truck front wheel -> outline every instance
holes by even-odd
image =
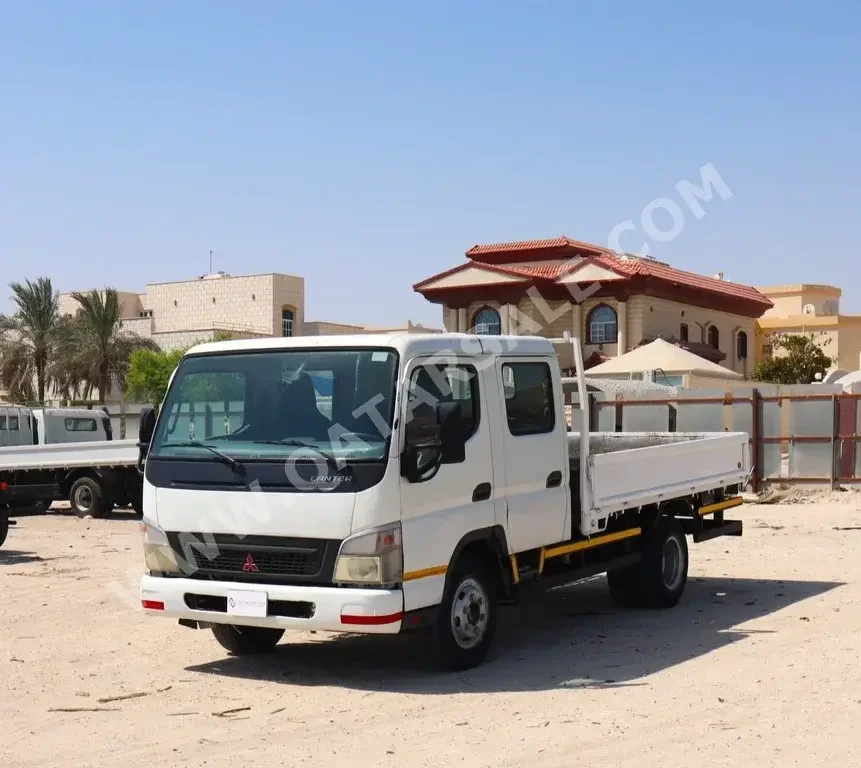
[[[72,484],[69,495],[70,505],[75,514],[79,517],[91,516],[95,518],[104,515],[104,495],[100,484],[95,480],[89,477],[80,477]]]
[[[129,500],[130,504],[133,510],[137,515],[141,516],[143,512],[143,506],[142,489],[131,492]]]
[[[235,655],[242,655],[270,652],[276,646],[283,634],[284,630],[256,627],[221,624],[213,624],[212,629],[214,637],[224,649]]]
[[[446,590],[438,612],[434,635],[436,658],[441,665],[455,671],[465,670],[479,665],[485,659],[493,640],[497,622],[496,579],[486,559],[472,554],[461,556],[450,572]]]

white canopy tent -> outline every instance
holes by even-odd
[[[659,338],[654,341],[598,365],[586,371],[586,375],[591,378],[634,379],[675,386],[703,386],[731,381],[741,381],[745,378],[740,374],[703,358],[683,348]]]

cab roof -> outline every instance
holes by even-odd
[[[200,355],[297,349],[393,348],[403,358],[439,354],[457,354],[473,357],[502,354],[511,355],[554,355],[553,344],[547,338],[532,336],[481,336],[457,333],[433,334],[415,334],[404,332],[393,333],[291,337],[270,337],[205,343],[197,345],[188,350],[187,355]]]

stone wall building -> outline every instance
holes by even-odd
[[[407,321],[404,325],[382,327],[321,321],[305,321],[304,278],[281,274],[265,274],[236,277],[221,272],[192,280],[149,284],[145,293],[118,292],[125,329],[152,340],[165,350],[185,348],[197,342],[212,340],[218,333],[229,333],[233,339],[279,336],[312,336],[403,331],[414,333],[432,333],[441,331]],[[72,316],[81,310],[71,293],[60,294],[60,314]]]
[[[221,272],[192,280],[149,284],[145,293],[119,292],[124,328],[151,339],[166,350],[188,347],[196,342],[211,340],[220,332],[229,332],[233,338],[302,335],[304,319],[304,278],[274,273],[236,277]],[[60,294],[60,315],[73,315],[81,310],[71,293]]]
[[[566,332],[582,340],[587,367],[622,354],[645,342],[661,337],[746,376],[752,370],[756,320],[773,306],[770,300],[754,288],[732,282],[719,274],[708,277],[674,268],[654,259],[616,253],[602,247],[562,237],[550,239],[474,246],[466,252],[467,262],[417,283],[413,288],[430,301],[441,304],[446,330],[489,334],[512,333],[561,338]]]

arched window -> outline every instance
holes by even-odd
[[[720,348],[720,337],[718,328],[714,325],[710,325],[708,329],[708,344],[713,348],[719,350]]]
[[[737,336],[737,352],[736,356],[738,360],[745,360],[748,356],[748,338],[746,332],[740,331]]]
[[[490,307],[484,307],[477,312],[474,318],[473,326],[475,335],[501,335],[501,322],[499,313],[494,309]]]
[[[282,337],[292,337],[293,333],[294,313],[292,309],[286,308],[282,308]]]
[[[607,305],[599,305],[591,310],[587,318],[588,344],[592,344],[617,343],[617,316],[615,310],[611,307]]]

